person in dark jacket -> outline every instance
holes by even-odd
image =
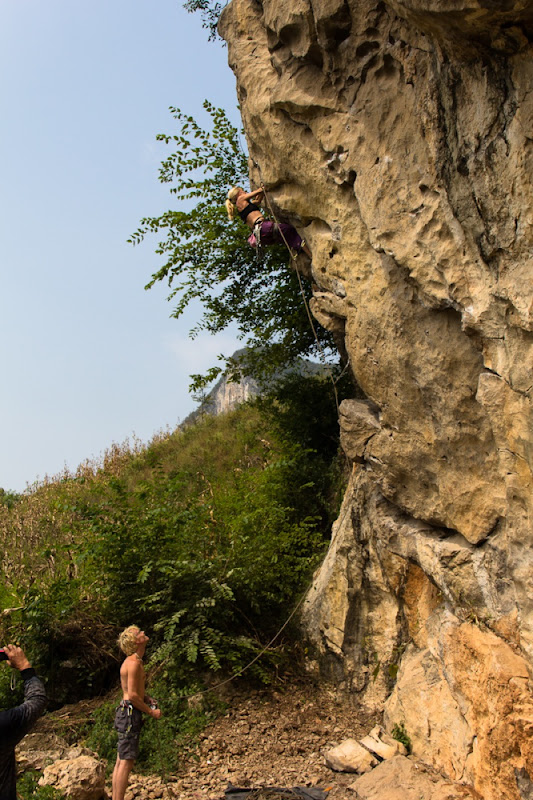
[[[8,659],[6,663],[13,668],[19,670],[24,683],[24,700],[22,704],[16,707],[0,712],[0,800],[17,800],[16,787],[15,747],[31,729],[39,716],[43,713],[46,705],[46,695],[44,685],[35,673],[22,649],[13,645],[6,645],[5,650]]]

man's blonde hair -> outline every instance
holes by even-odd
[[[136,652],[137,646],[137,636],[140,631],[139,627],[135,625],[130,625],[118,636],[117,643],[121,651],[128,656]]]

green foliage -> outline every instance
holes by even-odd
[[[128,624],[133,614],[140,625],[155,632],[158,660],[166,662],[166,673],[182,680],[191,678],[199,669],[241,668],[260,648],[265,637],[270,636],[300,591],[322,552],[330,521],[325,499],[328,476],[323,462],[296,442],[275,439],[257,410],[243,408],[222,418],[208,417],[179,435],[180,459],[170,473],[152,451],[133,460],[127,473],[95,488],[95,494],[78,507],[81,524],[88,530],[86,558],[93,564],[93,579],[107,611],[119,625]]]
[[[395,724],[392,729],[391,734],[394,739],[402,743],[406,748],[408,753],[411,753],[412,747],[411,740],[406,730],[403,721],[399,724]]]
[[[12,491],[7,491],[0,487],[0,504],[10,508],[21,498],[20,494]]]
[[[184,4],[184,8],[191,13],[198,11],[201,13],[203,27],[209,30],[209,41],[219,38],[217,31],[217,24],[223,7],[221,3],[211,0],[188,0]]]
[[[113,769],[117,750],[117,734],[114,728],[114,715],[118,700],[116,699],[107,701],[90,713],[84,731],[82,731],[83,742],[85,746],[98,753],[101,758],[107,760],[108,764],[108,773]]]
[[[101,691],[106,685],[111,668],[116,670],[116,661],[109,653],[108,645],[112,626],[102,621],[96,599],[89,600],[86,589],[79,578],[59,576],[54,579],[33,583],[19,595],[20,605],[2,626],[2,636],[7,640],[21,642],[39,674],[45,676],[48,694],[53,704],[63,703]],[[0,678],[0,696],[2,683]]]
[[[298,371],[285,371],[256,401],[258,407],[281,438],[297,442],[305,448],[311,448],[318,456],[329,462],[336,456],[339,445],[339,429],[338,418],[335,412],[336,404],[348,397],[353,397],[355,389],[351,378],[347,373],[339,374],[339,367],[328,368],[327,372],[319,365],[302,363]]]
[[[225,112],[206,101],[203,105],[211,119],[211,130],[205,130],[191,117],[174,108],[170,109],[178,125],[178,132],[172,136],[161,134],[157,139],[173,146],[174,150],[161,165],[160,182],[173,184],[170,190],[182,205],[197,204],[187,211],[168,211],[158,217],[144,218],[129,242],[139,244],[147,234],[165,234],[166,238],[159,242],[156,252],[166,260],[145,288],[151,288],[157,281],[166,281],[171,289],[168,299],[176,303],[172,315],[177,319],[193,301],[200,301],[204,316],[190,334],[193,339],[201,330],[216,334],[234,322],[253,356],[239,370],[263,379],[295,362],[301,356],[314,356],[333,347],[331,335],[316,322],[318,344],[311,328],[301,293],[297,273],[288,267],[288,254],[283,246],[266,248],[260,264],[246,240],[250,231],[240,219],[230,222],[223,202],[230,186],[247,184],[247,157],[240,147],[238,130],[229,120]],[[220,373],[222,367],[213,367],[205,376],[193,374],[192,390],[199,392]],[[305,282],[304,293],[308,300],[311,295],[310,286]]]
[[[23,699],[23,682],[18,676],[17,672],[11,668],[4,662],[0,662],[0,710],[14,707],[20,704]]]
[[[107,690],[117,674],[118,658],[115,642],[119,629],[135,621],[151,634],[150,653],[168,684],[177,690],[211,671],[235,673],[254,659],[279,629],[300,597],[327,544],[331,523],[338,510],[343,478],[336,451],[336,409],[329,380],[311,374],[304,376],[288,375],[260,401],[219,417],[203,416],[195,425],[155,439],[149,446],[113,449],[100,466],[82,466],[76,474],[39,487],[0,515],[0,537],[8,568],[3,574],[4,606],[11,612],[2,618],[1,641],[20,641],[43,676],[53,703],[67,702]],[[275,642],[247,674],[268,682],[283,658],[283,642]]]
[[[31,770],[24,773],[17,781],[17,793],[21,800],[63,800],[64,796],[58,790],[51,786],[38,786],[38,781],[41,776],[39,772]]]

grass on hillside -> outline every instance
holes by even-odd
[[[114,445],[98,463],[86,462],[75,471],[47,480],[26,494],[0,504],[0,541],[3,546],[1,608],[13,609],[2,616],[0,635],[21,641],[48,682],[53,704],[105,692],[116,678],[118,658],[114,640],[121,627],[135,622],[152,634],[152,658],[170,688],[202,686],[207,674],[237,672],[257,654],[290,612],[323,554],[339,504],[342,477],[337,456],[337,414],[322,380],[300,377],[282,400],[264,400],[218,417],[207,416],[189,428],[159,435],[149,444]],[[266,681],[281,657],[276,647],[254,666],[255,677]]]

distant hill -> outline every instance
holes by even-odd
[[[181,425],[186,426],[192,424],[203,414],[217,415],[231,411],[241,404],[258,396],[265,390],[265,386],[261,386],[258,381],[251,377],[245,375],[241,381],[231,381],[224,374],[218,381],[198,408],[189,414]],[[298,367],[292,367],[290,371],[295,371],[303,375],[319,374],[325,370],[324,365],[300,359]],[[231,357],[232,361],[239,363],[247,352],[247,348],[240,348]],[[280,371],[272,377],[269,385],[281,377],[284,372]]]

